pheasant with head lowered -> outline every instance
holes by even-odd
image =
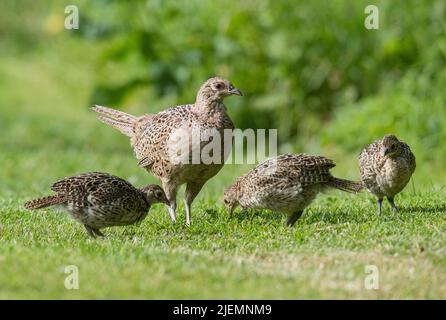
[[[169,201],[169,211],[172,221],[176,222],[176,195],[180,186],[186,184],[185,196],[186,220],[189,225],[191,220],[191,204],[206,182],[220,171],[229,154],[229,146],[225,145],[224,130],[228,129],[232,130],[234,126],[226,111],[226,107],[223,103],[224,98],[233,95],[243,95],[229,81],[219,77],[215,77],[208,80],[201,86],[197,94],[195,103],[170,108],[156,114],[149,114],[138,117],[116,110],[96,105],[92,109],[99,114],[97,119],[117,129],[129,137],[140,166],[144,168],[160,179],[164,190]],[[197,135],[209,131],[216,132],[220,139],[218,148],[212,149],[217,153],[212,156],[216,161],[204,161],[201,157],[201,152],[208,143],[213,141],[214,137],[202,139],[193,139]],[[198,159],[192,157],[198,149]]]
[[[236,207],[262,209],[267,209],[288,214],[286,224],[292,226],[302,214],[304,209],[312,202],[319,192],[329,188],[335,188],[344,191],[355,193],[361,191],[362,187],[360,183],[333,177],[330,172],[331,168],[335,167],[335,163],[331,160],[324,157],[301,154],[285,154],[268,160],[260,164],[246,174],[237,179],[224,193],[224,204],[230,215]]]
[[[387,135],[382,139],[377,141],[367,146],[359,155],[359,164],[361,180],[364,185],[370,192],[376,196],[378,207],[378,215],[381,216],[383,198],[386,196],[395,214],[397,212],[397,208],[394,202],[395,195],[402,191],[409,181],[416,167],[416,162],[415,157],[410,148],[407,144],[401,141],[395,135]]]
[[[150,184],[140,189],[135,188],[127,181],[115,176],[106,173],[92,172],[66,178],[54,183],[50,189],[57,194],[25,202],[24,207],[28,209],[39,209],[54,206],[60,206],[67,210],[75,220],[84,225],[90,236],[94,237],[103,235],[99,229],[114,226],[121,226],[133,224],[140,222],[146,217],[152,204],[157,203],[169,203],[162,188],[156,185]]]

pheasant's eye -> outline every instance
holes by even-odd
[[[161,190],[157,190],[156,192],[155,190],[155,196],[157,199],[161,199],[163,196],[163,192]]]
[[[234,90],[234,86],[232,85],[230,85],[229,88],[230,91]]]
[[[220,90],[224,89],[225,85],[221,82],[218,82],[215,86],[216,89],[219,90]]]

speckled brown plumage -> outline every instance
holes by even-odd
[[[156,114],[137,117],[109,108],[98,106],[93,107],[94,112],[99,113],[98,119],[107,124],[119,130],[130,138],[136,156],[140,165],[160,179],[170,203],[169,210],[172,221],[176,221],[176,196],[178,188],[183,184],[187,184],[185,194],[186,216],[187,223],[190,224],[190,205],[207,181],[220,171],[229,153],[223,144],[225,139],[221,139],[221,161],[217,163],[205,164],[201,161],[193,165],[191,160],[189,164],[179,161],[172,161],[172,154],[180,154],[185,150],[183,137],[190,136],[193,129],[204,130],[213,129],[218,131],[222,138],[224,129],[233,129],[234,125],[226,112],[226,108],[223,102],[224,98],[231,95],[241,95],[240,91],[232,86],[229,81],[216,77],[208,80],[202,85],[197,94],[195,103],[170,108],[162,112]],[[207,141],[197,142],[190,138],[187,150],[202,148]]]
[[[84,225],[89,234],[94,238],[96,235],[103,236],[99,229],[107,227],[128,225],[140,222],[145,218],[152,204],[161,202],[168,203],[167,199],[163,190],[158,185],[148,185],[140,189],[135,188],[128,182],[118,177],[106,173],[92,172],[66,178],[56,182],[51,186],[51,190],[55,192],[55,195],[37,199],[26,202],[24,206],[28,209],[38,209],[57,205],[62,207],[67,210],[74,219]]]
[[[376,196],[378,205],[378,215],[381,215],[383,197],[387,197],[394,211],[397,212],[397,208],[394,202],[395,195],[402,191],[409,181],[416,167],[416,162],[415,157],[407,144],[401,141],[395,135],[387,135],[382,139],[377,141],[367,146],[359,155],[359,164],[361,180],[364,185],[370,192]]]
[[[331,168],[335,167],[335,163],[331,160],[324,157],[301,154],[285,154],[261,163],[245,175],[239,178],[225,191],[224,198],[225,205],[230,214],[239,205],[243,208],[267,209],[288,214],[287,225],[293,225],[300,216],[305,208],[311,203],[318,193],[330,187],[349,192],[358,192],[363,188],[360,183],[333,177],[330,172]]]

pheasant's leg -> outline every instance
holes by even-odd
[[[192,183],[188,183],[186,187],[185,194],[184,203],[185,201],[186,215],[186,221],[187,225],[190,225],[191,221],[191,205],[193,201],[203,187],[204,183],[199,182],[196,182]]]
[[[382,206],[383,198],[379,198],[377,199],[378,209],[378,216],[381,217],[382,210]]]
[[[176,221],[176,200],[174,199],[172,200],[170,200],[170,206],[168,208],[169,214],[172,221],[174,224]]]
[[[90,227],[86,225],[84,225],[85,228],[88,233],[92,238],[96,238],[96,236],[94,232],[93,228]]]
[[[97,229],[92,229],[92,230],[96,235],[101,237],[105,237],[105,236],[100,230],[96,228]]]
[[[398,211],[398,210],[394,202],[394,198],[393,197],[389,197],[387,198],[392,208],[394,213],[396,214]]]
[[[173,223],[177,222],[176,221],[176,208],[177,206],[176,201],[177,189],[176,185],[173,184],[168,182],[162,181],[163,188],[165,192],[167,198],[169,202],[169,206],[168,209],[170,217]]]
[[[191,219],[190,213],[190,209],[191,203],[188,203],[186,199],[184,199],[185,208],[186,212],[186,224],[189,225],[190,225]]]
[[[300,211],[298,211],[290,215],[286,221],[286,225],[292,227],[295,223],[301,216],[303,212],[302,210]]]

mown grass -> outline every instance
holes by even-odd
[[[270,213],[250,211],[228,218],[219,204],[215,205],[213,199],[200,199],[195,207],[194,223],[188,228],[180,216],[180,222],[172,226],[164,207],[155,207],[141,226],[106,229],[106,239],[93,240],[88,238],[82,226],[60,213],[48,211],[40,212],[27,212],[20,209],[20,203],[16,200],[2,202],[0,262],[2,266],[0,298],[271,298],[446,298],[446,264],[444,207],[435,207],[441,200],[441,195],[419,194],[407,194],[400,199],[401,211],[396,217],[387,210],[382,220],[377,219],[374,205],[367,196],[344,196],[336,193],[322,196],[306,213],[294,228],[285,228],[282,217]],[[64,266],[75,265],[79,268],[79,290],[65,290]],[[367,265],[376,265],[379,271],[379,290],[367,290],[364,286]]]
[[[444,198],[445,190],[427,164],[420,163],[413,181],[396,200],[402,211],[396,216],[391,213],[387,204],[383,219],[377,220],[375,203],[369,194],[355,196],[334,191],[320,196],[308,209],[293,229],[284,226],[284,217],[268,212],[247,211],[229,218],[222,209],[221,196],[224,188],[249,167],[228,165],[207,185],[194,204],[192,226],[185,226],[183,206],[179,208],[179,223],[172,225],[163,206],[155,206],[141,226],[105,229],[106,239],[90,240],[84,229],[65,214],[49,210],[37,212],[26,211],[21,206],[24,200],[47,194],[49,185],[58,178],[86,171],[101,170],[122,176],[138,186],[155,180],[138,167],[125,137],[95,120],[88,108],[88,95],[91,85],[88,73],[94,62],[84,54],[85,47],[73,47],[67,57],[84,56],[82,71],[68,59],[52,59],[47,55],[24,58],[9,55],[0,61],[0,80],[3,86],[0,105],[0,299],[29,298],[248,298],[446,298],[446,227]],[[356,154],[340,154],[335,150],[328,148],[317,152],[333,158],[339,164],[334,174],[357,179]],[[77,265],[79,272],[79,290],[67,290],[64,286],[66,265]],[[364,285],[368,265],[377,265],[379,272],[379,290],[367,290]],[[163,106],[132,109],[137,114]]]

